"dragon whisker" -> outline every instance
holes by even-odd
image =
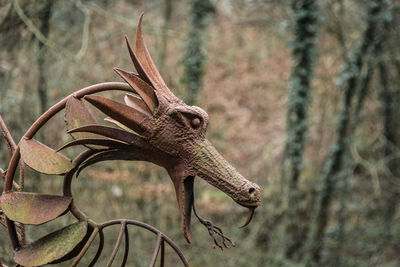
[[[193,196],[192,205],[193,211],[195,215],[201,224],[203,224],[207,229],[212,241],[213,247],[213,248],[217,247],[223,250],[224,246],[226,248],[235,247],[235,243],[228,237],[224,234],[220,227],[214,225],[212,222],[205,220],[198,215],[194,204],[194,194]],[[215,234],[219,236],[221,238],[222,246],[221,244],[217,239],[215,236]]]

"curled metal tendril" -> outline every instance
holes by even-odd
[[[235,247],[235,243],[228,237],[227,237],[219,227],[214,225],[213,223],[207,220],[205,220],[198,215],[194,204],[194,201],[192,199],[193,203],[193,211],[199,222],[205,226],[211,238],[213,248],[217,247],[221,249]]]
[[[108,227],[115,225],[120,225],[120,231],[112,253],[109,258],[106,266],[111,266],[113,263],[120,247],[123,238],[125,237],[125,247],[123,260],[121,266],[125,266],[127,262],[129,251],[129,236],[128,225],[132,225],[138,227],[143,228],[153,233],[157,236],[157,241],[150,264],[150,267],[155,266],[158,256],[161,251],[160,260],[160,267],[164,266],[165,260],[165,242],[173,249],[180,259],[184,266],[189,266],[188,262],[181,251],[174,242],[157,229],[145,223],[139,221],[133,220],[119,219],[121,220],[112,220],[99,225],[93,232],[83,248],[75,259],[71,266],[76,266],[84,256],[85,254],[97,235],[99,235],[99,246],[95,256],[90,263],[89,266],[94,266],[101,254],[104,246],[104,235],[103,230]]]
[[[165,262],[165,242],[169,245],[178,256],[184,266],[190,266],[179,247],[175,243],[159,230],[145,223],[133,220],[122,219],[109,221],[101,224],[97,224],[91,220],[72,202],[67,209],[80,221],[87,221],[92,231],[88,238],[82,240],[83,246],[71,256],[62,258],[58,262],[74,259],[71,266],[77,266],[88,250],[97,236],[99,236],[99,248],[88,266],[94,266],[99,259],[103,251],[105,237],[103,231],[107,227],[118,224],[121,225],[120,231],[116,243],[108,261],[107,266],[111,266],[114,261],[123,238],[125,238],[124,256],[122,261],[121,266],[126,266],[129,253],[129,234],[128,225],[144,228],[157,236],[157,242],[151,260],[150,266],[154,266],[159,255],[160,259],[160,266],[164,266]],[[1,117],[0,118],[3,134],[10,148],[10,152],[12,159],[8,171],[1,170],[1,175],[5,182],[6,191],[10,194],[16,194],[11,191],[13,186],[19,193],[23,188],[23,179],[19,184],[12,181],[18,165],[23,172],[23,164],[20,158],[20,147],[15,145]],[[25,231],[23,223],[15,222],[11,220],[0,209],[0,224],[4,226],[8,229],[15,251],[20,251],[24,249],[25,241]],[[64,177],[64,197],[72,196],[71,187],[72,179],[81,164],[92,156],[104,151],[104,149],[89,148],[80,154],[72,161],[76,167],[67,172]],[[41,116],[37,122],[28,131],[23,138],[30,140],[37,131],[53,116],[63,109],[68,97],[54,106],[47,112]],[[83,97],[84,95],[106,90],[117,90],[130,91],[126,84],[118,83],[106,83],[85,88],[75,93],[75,96]],[[10,181],[12,182],[10,188]],[[17,264],[16,266],[22,266]]]

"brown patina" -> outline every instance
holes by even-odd
[[[125,98],[126,105],[98,96],[85,96],[86,100],[106,114],[119,123],[127,127],[130,131],[126,131],[124,138],[131,138],[130,146],[117,148],[111,151],[112,157],[117,158],[129,159],[128,154],[132,156],[131,160],[140,160],[149,161],[165,168],[168,172],[174,184],[180,212],[183,231],[187,240],[191,243],[191,230],[190,221],[193,202],[193,177],[198,176],[227,194],[237,203],[250,209],[249,218],[245,224],[249,223],[255,208],[260,205],[260,189],[258,185],[245,179],[236,169],[225,160],[205,137],[209,121],[208,114],[198,106],[189,106],[175,96],[168,88],[152,60],[142,37],[141,30],[142,17],[138,26],[136,37],[136,54],[132,49],[126,37],[126,41],[131,58],[139,74],[124,71],[116,68],[115,71],[135,90],[139,96],[127,94]],[[101,129],[105,126],[91,125],[71,130],[70,133],[83,132],[89,132],[101,134]],[[99,155],[99,160],[107,158],[106,153]],[[124,141],[115,136],[110,135],[113,139]]]
[[[76,266],[98,234],[102,243],[103,228],[116,224],[121,224],[121,231],[109,262],[111,264],[114,259],[123,235],[128,238],[127,225],[134,225],[146,228],[158,236],[157,246],[153,257],[151,267],[155,264],[158,250],[163,250],[164,242],[168,243],[178,254],[185,266],[189,265],[180,251],[170,239],[153,227],[137,221],[121,219],[99,224],[90,219],[80,211],[73,200],[71,185],[73,176],[78,176],[81,170],[95,163],[108,160],[133,160],[148,161],[165,168],[172,180],[176,192],[184,235],[188,242],[191,243],[191,210],[205,227],[212,238],[213,245],[221,248],[233,245],[232,241],[222,233],[221,229],[198,216],[194,204],[194,177],[199,177],[221,190],[239,204],[249,209],[249,215],[243,227],[250,223],[255,210],[261,203],[259,186],[247,180],[223,158],[205,137],[209,121],[207,112],[196,106],[189,106],[179,99],[169,90],[154,64],[143,40],[141,30],[142,16],[136,32],[136,52],[134,52],[126,37],[128,51],[138,74],[117,69],[114,70],[128,83],[103,83],[83,88],[54,105],[37,120],[24,135],[18,145],[13,142],[0,116],[1,127],[10,145],[11,160],[7,170],[0,173],[5,177],[4,190],[0,198],[0,204],[6,217],[0,213],[1,222],[7,226],[14,250],[14,260],[21,265],[31,264],[35,260],[34,266],[76,258],[71,266]],[[13,180],[19,162],[22,168],[26,164],[35,170],[47,174],[64,175],[63,196],[46,195],[37,193],[23,192],[23,178],[18,186]],[[74,139],[56,151],[32,138],[47,121],[65,107],[65,120],[68,132]],[[65,214],[68,210],[80,221],[24,246],[24,239],[18,236],[14,221],[19,225],[30,224],[35,225],[45,223]],[[105,120],[119,126],[112,127],[99,124],[86,107],[82,98],[108,116]],[[125,104],[93,94],[110,90],[126,91]],[[87,148],[72,161],[58,152],[68,147],[80,145]],[[55,247],[55,243],[59,248],[54,255],[48,255],[47,248]],[[71,247],[64,248],[63,243],[56,240],[70,240]],[[91,263],[96,262],[101,253],[102,245]],[[125,249],[124,266],[129,249],[127,243]],[[218,242],[215,236],[219,236],[223,242]],[[13,185],[18,191],[13,191]]]

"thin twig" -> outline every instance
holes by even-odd
[[[108,11],[102,8],[98,5],[93,2],[89,4],[89,9],[100,15],[105,17],[105,18],[113,20],[125,26],[127,26],[131,28],[136,29],[138,23],[134,20],[128,19],[122,16],[120,16],[115,13],[111,13]],[[180,32],[175,30],[167,29],[165,31],[168,36],[176,38],[181,39],[183,38],[183,34]],[[148,32],[152,32],[154,34],[159,32],[159,30],[155,28],[161,28],[159,27],[152,27],[150,31],[146,31]],[[149,29],[148,27],[145,28]],[[160,29],[163,30],[164,32],[164,29]]]
[[[38,29],[24,12],[19,5],[17,0],[13,0],[13,7],[17,14],[24,23],[36,38],[42,43],[46,46],[53,50],[56,50],[64,56],[74,61],[75,61],[75,58],[73,54],[69,51],[59,46],[58,44],[51,40],[45,37],[39,29]]]
[[[13,3],[14,10],[15,10],[17,14],[20,18],[25,24],[28,28],[35,36],[40,42],[52,49],[54,49],[57,47],[56,43],[55,43],[44,36],[40,31],[26,15],[19,5],[17,0],[14,0]]]
[[[14,152],[14,151],[17,147],[17,146],[10,133],[4,121],[0,115],[0,125],[2,132],[4,138],[7,144],[9,155],[11,158]],[[21,159],[20,164],[21,169],[20,178],[20,185],[18,185],[14,180],[13,182],[13,186],[20,192],[23,188],[24,168],[24,164]],[[6,171],[0,169],[0,174],[5,180],[5,177]]]
[[[90,11],[87,6],[83,5],[81,1],[77,1],[75,4],[84,14],[84,21],[82,33],[82,41],[80,50],[78,52],[75,57],[78,62],[84,56],[87,50],[88,45],[89,41],[89,28],[91,20],[91,15]]]
[[[15,142],[12,137],[7,127],[6,126],[4,121],[0,115],[0,128],[1,126],[3,136],[7,144],[8,152],[10,157],[11,157],[13,153],[16,148],[17,147]]]

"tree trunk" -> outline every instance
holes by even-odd
[[[383,156],[386,162],[387,171],[384,175],[383,186],[384,186],[383,190],[385,191],[384,198],[383,217],[388,224],[393,218],[396,211],[396,207],[399,199],[398,180],[400,176],[400,161],[396,155],[400,146],[400,135],[399,137],[400,124],[398,121],[400,113],[398,109],[400,102],[400,87],[395,83],[391,83],[394,85],[390,87],[390,81],[389,72],[385,65],[382,62],[379,66],[380,80],[380,90],[381,110],[383,121],[383,134],[385,141],[383,152]]]
[[[172,4],[172,0],[165,0],[164,17],[164,24],[162,28],[161,37],[161,47],[159,57],[159,69],[162,75],[164,69],[166,54],[167,53],[168,35],[167,31],[168,31],[170,26],[172,15],[172,10],[173,5]]]
[[[300,217],[298,210],[298,180],[300,176],[302,167],[305,137],[308,129],[307,122],[307,113],[310,102],[311,81],[312,79],[316,48],[314,42],[317,32],[317,3],[313,0],[293,0],[292,3],[293,14],[295,19],[294,36],[292,43],[293,64],[291,78],[291,82],[288,89],[288,97],[286,135],[286,143],[283,162],[283,179],[288,182],[288,202],[286,224],[287,245],[285,253],[290,259],[293,255],[302,245],[303,238],[301,237],[302,229]]]
[[[377,38],[378,30],[381,20],[382,11],[384,6],[384,1],[380,0],[368,1],[369,6],[366,27],[363,33],[360,41],[353,52],[347,57],[342,77],[342,89],[344,93],[342,109],[340,113],[336,131],[337,135],[336,140],[332,146],[322,172],[318,180],[318,197],[315,206],[308,243],[307,260],[307,265],[313,265],[318,263],[321,258],[321,254],[324,244],[324,234],[328,221],[331,202],[339,175],[344,171],[344,159],[348,150],[349,139],[352,133],[353,127],[351,127],[352,103],[357,89],[361,88],[360,80],[361,70],[367,58],[372,59],[381,40]]]
[[[184,67],[184,73],[182,78],[182,82],[186,88],[187,93],[186,102],[187,104],[192,105],[196,103],[197,99],[197,94],[202,86],[204,73],[204,68],[206,57],[204,50],[204,44],[205,32],[209,22],[210,16],[214,11],[214,7],[209,0],[191,0],[190,23],[189,28],[188,39],[185,45],[185,53],[182,60],[182,63]]]

